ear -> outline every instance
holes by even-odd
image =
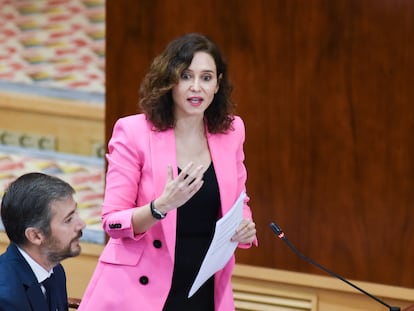
[[[45,236],[43,232],[40,229],[32,227],[28,227],[25,231],[25,235],[30,244],[41,245],[45,238]]]
[[[222,80],[222,74],[220,73],[218,77],[218,81],[217,79],[218,82],[216,87],[215,94],[218,92],[221,80]]]

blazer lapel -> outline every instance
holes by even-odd
[[[31,311],[41,311],[48,310],[47,303],[45,297],[42,292],[39,284],[36,277],[30,267],[17,248],[15,244],[11,243],[7,251],[11,258],[19,262],[18,265],[20,268],[16,270],[23,285],[26,290],[27,297],[31,306]]]
[[[174,176],[178,175],[177,174],[177,167],[176,152],[174,131],[171,129],[163,132],[151,131],[149,132],[150,137],[151,166],[153,170],[154,184],[154,197],[159,196],[163,192],[167,178],[167,169],[168,165],[172,165]]]
[[[166,184],[168,175],[168,165],[171,165],[173,172],[173,178],[177,176],[178,168],[177,170],[176,148],[175,137],[173,129],[160,132],[154,131],[150,131],[149,135],[150,137],[151,158],[152,162],[151,165],[153,170],[154,192],[154,198],[159,197],[162,193]],[[171,258],[174,258],[176,233],[176,214],[177,216],[176,208],[168,213],[168,216],[160,222]]]
[[[237,186],[237,180],[230,177],[237,176],[236,167],[236,160],[234,156],[234,150],[232,150],[226,135],[214,134],[216,135],[208,134],[207,137],[210,151],[220,192],[221,208],[222,216],[233,206],[235,198],[237,198],[239,194],[235,193]]]
[[[38,283],[36,282],[33,283],[27,287],[27,296],[29,301],[31,305],[31,310],[36,311],[40,311],[49,310],[46,299],[42,292]]]

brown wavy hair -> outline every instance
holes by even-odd
[[[223,133],[230,129],[234,116],[235,106],[230,97],[232,91],[232,87],[229,81],[227,70],[227,66],[216,44],[203,35],[195,33],[189,33],[177,38],[169,43],[163,52],[154,59],[148,72],[141,83],[140,90],[140,107],[145,114],[147,119],[152,122],[156,130],[163,131],[175,127],[174,105],[172,97],[172,88],[178,83],[181,73],[189,67],[196,52],[205,52],[211,55],[214,59],[217,70],[217,77],[219,85],[219,89],[210,105],[204,113],[204,117],[209,133]]]

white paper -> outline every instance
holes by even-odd
[[[195,280],[188,295],[189,298],[214,274],[225,266],[233,254],[239,242],[232,242],[231,238],[234,234],[242,219],[244,200],[246,196],[245,192],[242,192],[230,211],[229,211],[220,219],[216,223],[215,234]]]

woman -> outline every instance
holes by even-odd
[[[231,276],[234,265],[234,256],[189,299],[188,293],[199,269],[213,236],[216,221],[230,209],[240,194],[245,191],[246,175],[243,147],[245,133],[243,121],[233,114],[234,106],[230,99],[231,88],[228,80],[226,66],[216,45],[200,34],[187,34],[171,42],[162,54],[155,58],[141,86],[141,107],[144,113],[122,118],[116,122],[108,147],[108,165],[105,196],[102,213],[104,229],[110,237],[82,300],[79,310],[103,311],[108,310],[159,310],[224,311],[235,310],[231,285]],[[243,211],[243,219],[232,238],[241,247],[247,248],[257,243],[255,226],[245,197]]]

